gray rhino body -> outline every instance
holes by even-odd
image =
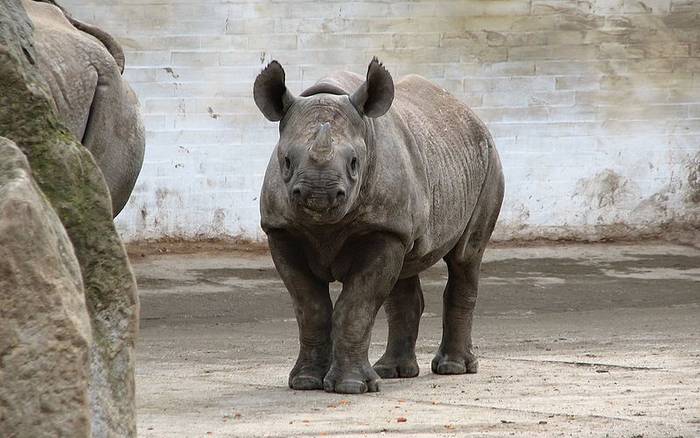
[[[113,206],[113,216],[117,215],[125,205],[130,195],[142,166],[145,146],[145,136],[137,98],[121,75],[124,63],[123,53],[117,43],[106,33],[94,27],[82,23],[68,16],[50,0],[42,1],[23,0],[22,2],[33,25],[36,61],[48,86],[61,121],[82,144],[90,150],[102,172],[109,188]]]
[[[501,208],[504,186],[501,164],[490,134],[482,122],[460,101],[420,76],[407,76],[396,83],[375,59],[370,65],[366,80],[355,74],[342,72],[329,76],[295,98],[285,89],[283,68],[273,62],[259,76],[254,87],[256,103],[269,120],[280,120],[280,140],[267,169],[261,195],[262,226],[267,235],[275,265],[293,299],[300,333],[300,354],[288,382],[293,389],[321,389],[347,394],[378,390],[378,378],[411,377],[419,374],[414,348],[424,303],[418,274],[443,258],[449,267],[449,279],[444,293],[443,338],[431,367],[438,374],[476,373],[477,361],[472,351],[471,330],[481,259]],[[373,368],[367,358],[373,320],[383,303],[389,320],[388,348]],[[343,290],[333,308],[328,287],[333,280],[343,282]]]

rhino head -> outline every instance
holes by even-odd
[[[353,208],[372,157],[369,119],[383,116],[391,106],[394,95],[393,80],[387,71],[375,57],[369,65],[365,82],[351,95],[346,94],[340,87],[319,83],[300,96],[293,96],[285,84],[285,73],[278,61],[272,61],[258,76],[254,85],[254,101],[267,120],[280,122],[280,137],[276,148],[278,164],[292,213],[302,220],[310,220],[316,223],[337,223]]]

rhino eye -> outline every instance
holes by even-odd
[[[357,158],[353,157],[351,161],[351,169],[354,173],[356,171],[357,165]]]

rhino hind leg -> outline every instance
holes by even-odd
[[[424,301],[419,276],[398,280],[391,292],[385,304],[385,308],[389,326],[389,332],[387,346],[385,353],[374,365],[374,370],[383,378],[407,378],[419,376],[419,368],[415,353],[415,346],[418,333],[420,319],[424,309]]]
[[[489,166],[486,179],[470,221],[464,233],[455,246],[444,258],[448,267],[448,279],[443,298],[443,332],[441,344],[431,364],[432,372],[438,374],[461,374],[476,373],[478,369],[478,360],[474,353],[471,334],[474,308],[476,304],[480,269],[483,255],[496,223],[504,197],[504,180],[500,160],[495,148],[491,148]]]
[[[461,260],[452,253],[445,258],[448,266],[449,274],[443,298],[443,335],[438,351],[431,364],[432,372],[438,374],[465,374],[476,373],[478,368],[478,360],[473,351],[471,334],[473,314],[477,296],[479,272],[481,257],[469,260]]]

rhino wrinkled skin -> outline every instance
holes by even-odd
[[[329,392],[356,393],[378,391],[380,378],[414,377],[420,373],[415,354],[415,344],[424,303],[418,274],[443,258],[450,274],[444,294],[443,337],[431,368],[436,374],[460,374],[477,372],[477,360],[472,350],[471,329],[482,256],[502,205],[504,182],[499,157],[487,128],[462,102],[420,76],[410,75],[394,84],[390,75],[375,58],[369,65],[366,79],[349,72],[334,73],[295,97],[286,89],[284,69],[274,60],[259,74],[254,85],[254,101],[268,120],[279,121],[280,138],[266,171],[261,198],[261,224],[268,237],[274,263],[292,298],[299,328],[300,352],[288,380],[292,389],[324,389]],[[389,331],[387,350],[373,367],[367,359],[373,321],[383,303],[388,317]],[[329,294],[329,282],[340,281],[344,287],[334,307]]]
[[[114,218],[123,209],[130,195],[142,166],[145,146],[145,136],[137,97],[128,84],[121,76],[124,65],[124,55],[118,43],[103,31],[80,22],[67,15],[51,0],[21,0],[34,27],[34,39],[38,66],[49,89],[61,121],[71,132],[93,155],[104,176],[111,195]]]

